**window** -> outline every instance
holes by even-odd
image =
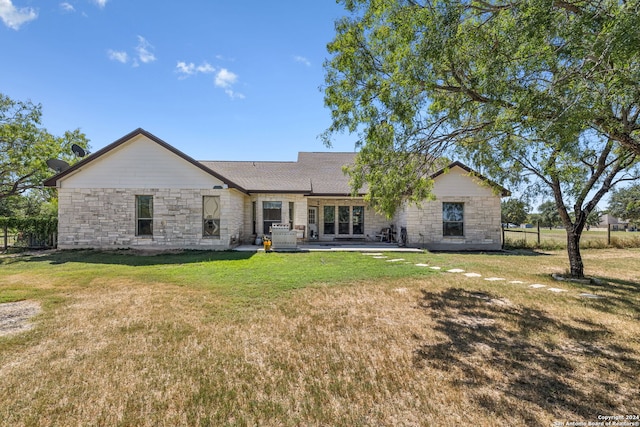
[[[293,230],[294,228],[294,202],[289,202],[289,226],[290,230]]]
[[[324,218],[324,225],[323,230],[324,234],[335,234],[335,206],[323,206]]]
[[[464,230],[463,223],[464,215],[464,203],[443,203],[443,236],[464,236]]]
[[[282,206],[282,202],[269,201],[265,201],[263,204],[263,234],[269,234],[271,233],[270,229],[272,224],[281,222]]]
[[[253,201],[255,202],[252,202],[252,232],[254,235],[257,234],[257,202]]]
[[[203,237],[220,237],[220,196],[203,196]]]
[[[308,211],[308,223],[311,224],[316,224],[316,218],[317,208],[309,208]]]
[[[338,230],[339,234],[350,234],[350,206],[338,206]]]
[[[364,206],[353,206],[352,211],[352,219],[353,235],[359,235],[364,234]]]
[[[136,196],[136,236],[153,236],[153,196],[147,195]]]

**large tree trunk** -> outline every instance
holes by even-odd
[[[569,260],[570,268],[570,273],[571,277],[578,278],[584,278],[584,267],[580,251],[579,243],[580,243],[581,232],[577,232],[574,230],[567,230],[567,248]]]

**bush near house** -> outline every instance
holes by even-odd
[[[56,217],[0,217],[0,234],[3,238],[0,242],[4,250],[8,250],[4,245],[6,240],[8,245],[15,247],[27,247],[31,248],[38,247],[55,247],[58,221]],[[9,243],[9,238],[11,238],[12,243]]]

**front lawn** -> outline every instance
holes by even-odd
[[[0,302],[27,300],[39,302],[42,308],[31,331],[0,337],[0,425],[114,425],[127,426],[320,425],[343,426],[366,425],[550,425],[556,421],[598,421],[598,415],[630,415],[640,413],[640,390],[637,379],[640,368],[640,250],[585,250],[586,273],[601,278],[607,285],[585,285],[554,282],[549,273],[565,271],[567,263],[565,252],[502,254],[386,253],[386,259],[355,253],[281,253],[191,252],[153,256],[83,251],[0,257]],[[475,278],[445,271],[455,268],[481,275]],[[603,298],[584,298],[585,292]],[[415,264],[442,267],[437,270]]]

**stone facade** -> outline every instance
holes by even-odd
[[[160,248],[212,249],[217,250],[227,249],[239,243],[242,238],[242,210],[243,196],[232,190],[160,189],[155,188],[121,189],[105,189],[59,188],[59,212],[64,213],[59,216],[58,247],[63,249],[78,248]],[[221,206],[220,237],[203,237],[202,196],[219,196]],[[136,195],[153,195],[153,236],[136,236]]]
[[[309,209],[317,210],[316,224],[319,240],[329,242],[339,239],[372,241],[392,225],[397,234],[406,226],[408,234],[407,245],[449,250],[468,249],[492,250],[501,248],[500,195],[508,195],[506,188],[495,193],[483,178],[479,177],[463,164],[456,162],[434,175],[433,193],[437,200],[401,209],[394,219],[389,220],[366,205],[363,197],[350,197],[349,177],[342,173],[343,166],[354,161],[356,153],[300,153],[297,162],[198,162],[143,129],[137,129],[46,181],[44,185],[57,188],[59,196],[59,223],[58,244],[60,248],[114,248],[196,249],[227,250],[241,243],[253,243],[256,235],[261,236],[272,222],[291,224],[297,230],[296,237],[309,239]],[[464,207],[463,237],[443,237],[442,202],[462,203]],[[136,196],[153,196],[153,217],[137,219],[136,214]],[[281,216],[264,222],[264,202],[281,202]],[[354,218],[361,218],[360,209],[354,214],[355,206],[364,207],[364,228],[354,227]],[[207,229],[203,225],[203,196],[214,196],[220,199],[207,200]],[[334,226],[325,223],[325,209],[334,208]],[[349,206],[349,223],[347,229],[345,217],[339,218]],[[136,235],[137,225],[146,233],[152,231],[151,235]],[[275,216],[276,204],[271,204],[268,214]],[[216,236],[204,236],[205,231]]]
[[[402,227],[407,227],[408,239],[408,245],[428,248],[434,250],[501,250],[501,199],[496,196],[457,196],[455,197],[440,197],[434,201],[425,202],[420,207],[412,206],[405,207],[398,215],[396,219],[398,230]],[[443,237],[443,221],[442,206],[444,202],[464,203],[464,236]]]

